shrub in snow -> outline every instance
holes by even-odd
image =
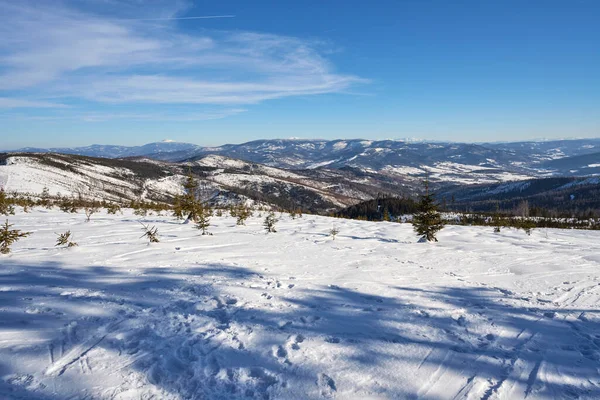
[[[518,227],[516,228],[523,229],[526,234],[530,236],[532,232],[532,231],[536,226],[535,222],[531,220],[527,219],[523,219],[517,226]]]
[[[32,232],[23,232],[19,230],[15,229],[10,229],[13,225],[6,220],[5,224],[0,228],[0,254],[6,254],[10,253],[10,246],[21,238],[29,236]]]
[[[139,238],[143,238],[145,237],[149,240],[149,244],[152,243],[158,243],[159,241],[159,237],[157,228],[154,226],[151,227],[140,222],[143,228],[144,234]]]
[[[52,203],[50,197],[49,189],[46,187],[44,187],[40,197],[40,202],[39,200],[38,204],[48,209],[52,208]]]
[[[275,225],[278,221],[278,220],[273,212],[270,212],[265,218],[263,224],[264,227],[268,234],[269,233],[274,233],[276,232]]]
[[[89,222],[91,218],[92,215],[98,212],[98,208],[95,206],[87,206],[89,207],[85,207],[84,211],[85,211],[86,218],[86,222]]]
[[[421,196],[418,206],[418,211],[413,215],[412,224],[415,231],[420,237],[420,241],[437,241],[436,234],[444,227],[444,223],[438,210],[438,207],[434,199],[433,194],[429,192],[429,183],[427,178],[424,183],[425,185],[425,194]]]
[[[110,203],[106,205],[106,207],[107,213],[110,214],[114,215],[118,212],[121,212],[121,208],[119,204],[115,203]]]
[[[332,229],[330,229],[329,233],[333,240],[335,240],[336,235],[339,233],[339,229],[335,226],[333,226]]]
[[[66,245],[68,247],[74,247],[79,245],[77,243],[72,241],[72,235],[70,231],[71,230],[69,230],[64,233],[56,235],[58,236],[56,245],[54,246],[62,246]]]

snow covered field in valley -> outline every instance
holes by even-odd
[[[284,214],[274,234],[265,234],[259,216],[249,218],[247,226],[236,226],[232,217],[212,217],[212,236],[200,236],[197,230],[170,217],[136,217],[127,209],[124,215],[110,216],[103,211],[86,224],[84,215],[39,209],[8,218],[18,229],[34,232],[14,245],[12,254],[0,257],[0,398],[5,399],[358,399],[599,399],[600,391],[600,232],[536,229],[531,236],[508,228],[495,235],[490,228],[449,226],[439,233],[439,244],[419,244],[409,224],[341,220],[307,215],[295,220]],[[162,242],[150,245],[141,237],[139,219],[158,228]],[[79,247],[55,248],[56,235],[70,229]],[[335,241],[327,234],[334,224],[341,230]]]

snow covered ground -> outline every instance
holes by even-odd
[[[9,218],[16,228],[34,232],[16,244],[12,255],[0,257],[0,399],[322,399],[533,399],[600,399],[600,232],[557,230],[535,230],[530,238],[521,231],[507,230],[495,235],[490,228],[449,226],[441,232],[437,244],[417,244],[410,225],[351,221],[309,216],[294,220],[285,215],[278,224],[278,233],[265,235],[259,217],[250,218],[247,226],[236,226],[232,217],[213,217],[212,236],[202,236],[190,225],[183,225],[168,217],[148,216],[141,220],[158,228],[162,242],[150,246],[141,238],[139,219],[129,211],[117,216],[95,214],[88,224],[82,214],[70,215],[54,210],[38,210]],[[80,247],[68,249],[54,247],[55,233],[71,230]],[[334,242],[327,234],[334,224],[341,230]]]

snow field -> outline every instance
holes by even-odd
[[[294,220],[285,214],[277,225],[277,234],[265,234],[259,216],[250,218],[246,226],[236,226],[232,217],[212,217],[211,236],[200,236],[199,231],[168,216],[135,217],[129,209],[122,215],[95,214],[87,224],[84,215],[40,209],[8,218],[17,228],[34,233],[14,245],[12,255],[0,257],[0,398],[21,399],[308,399],[507,399],[600,398],[600,232],[561,230],[534,230],[532,236],[510,229],[494,235],[491,228],[449,226],[439,233],[439,244],[418,244],[409,224],[352,221],[306,215]],[[140,222],[157,226],[162,242],[150,245],[143,240]],[[78,248],[55,248],[56,235],[70,229]],[[334,242],[327,232],[335,225],[340,231]]]

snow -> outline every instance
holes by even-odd
[[[101,185],[111,185],[123,191],[132,191],[137,187],[124,179],[118,179],[107,174],[132,175],[131,171],[121,168],[112,168],[99,165],[84,165],[78,164],[74,166],[81,174],[75,173],[65,169],[47,166],[30,157],[9,157],[5,165],[0,165],[0,182],[4,182],[5,190],[23,193],[40,194],[46,186],[52,196],[60,193],[67,196],[82,194],[88,197],[99,197],[105,194]],[[52,161],[65,164],[62,160],[56,158]]]
[[[335,142],[333,145],[333,149],[338,151],[341,150],[345,149],[348,145],[349,144],[345,141],[338,141],[340,142]]]
[[[420,175],[425,174],[425,170],[413,167],[407,166],[387,166],[382,169],[383,172],[402,175]]]
[[[327,161],[326,161],[315,163],[310,164],[305,167],[308,169],[316,169],[324,166],[329,165],[339,160],[329,160]]]
[[[274,234],[265,234],[258,216],[249,219],[247,226],[236,226],[232,217],[212,217],[211,236],[202,236],[190,225],[183,225],[170,217],[148,216],[140,221],[157,227],[162,241],[148,246],[141,237],[139,218],[126,209],[125,215],[96,214],[88,224],[82,214],[65,214],[55,210],[37,210],[9,217],[17,228],[34,232],[14,245],[12,255],[0,257],[0,398],[199,399],[319,399],[428,399],[463,398],[508,399],[599,398],[600,322],[600,232],[565,230],[534,230],[532,236],[510,229],[494,235],[491,228],[449,226],[440,232],[437,244],[417,244],[411,225],[343,220],[305,215],[295,220],[283,215]],[[80,246],[68,249],[53,247],[57,233],[70,229]],[[335,225],[340,231],[334,242],[326,233]]]

